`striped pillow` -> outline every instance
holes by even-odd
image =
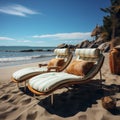
[[[95,62],[97,61],[100,55],[100,50],[95,48],[86,48],[84,49],[76,49],[75,53],[77,58],[75,59],[78,60],[82,60],[80,59],[88,61]]]

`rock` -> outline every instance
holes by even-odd
[[[83,41],[82,49],[83,48],[89,47],[88,46],[90,42],[87,40]]]
[[[76,45],[76,48],[82,48],[83,42],[81,42],[81,43]]]
[[[32,49],[28,49],[30,50],[22,50],[19,52],[34,52],[34,50]]]
[[[104,52],[108,52],[110,49],[110,44],[109,44],[105,46],[104,51]]]
[[[77,48],[76,47],[75,45],[68,45],[68,48],[73,49]]]
[[[67,48],[68,46],[68,45],[64,43],[59,45],[58,44],[57,48]]]
[[[88,47],[90,43],[89,40],[85,40],[81,42],[81,43],[75,46],[78,48],[87,48]]]
[[[97,44],[93,42],[94,43],[92,43],[87,47],[92,48],[97,48],[99,46]]]
[[[103,37],[99,37],[96,41],[95,39],[95,43],[97,43],[101,44],[105,42],[105,39]]]
[[[106,43],[103,43],[97,47],[103,52],[108,52],[110,48],[110,43],[108,42],[104,42]]]
[[[117,108],[116,107],[116,103],[115,99],[109,96],[107,96],[101,99],[102,101],[102,105],[105,109],[109,110]]]

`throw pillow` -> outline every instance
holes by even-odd
[[[49,61],[51,62],[48,63],[48,67],[59,66],[57,67],[62,67],[64,63],[64,59],[62,58],[55,58]]]
[[[72,63],[70,63],[70,65],[66,68],[66,72],[70,74],[72,74],[80,76],[85,76],[90,70],[93,66],[94,64],[94,62],[89,62],[84,60],[78,61],[74,61],[76,60],[72,61]]]

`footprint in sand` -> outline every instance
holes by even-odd
[[[37,116],[37,111],[33,113],[29,113],[27,116],[27,120],[34,120]]]
[[[78,116],[78,119],[81,120],[86,120],[87,118],[87,116],[86,115],[85,115]]]
[[[11,107],[7,109],[1,113],[0,114],[0,120],[5,120],[8,115],[13,112],[17,110],[19,108],[17,107],[12,107],[11,105]],[[7,118],[7,120],[8,120],[8,119]]]
[[[15,99],[16,101],[17,96],[11,95],[11,96],[8,100],[9,103],[14,103]]]
[[[2,96],[1,95],[0,100],[8,100],[10,96],[11,95],[6,95],[8,94]]]
[[[21,101],[22,105],[25,105],[30,103],[31,102],[31,98],[26,98]]]
[[[0,106],[0,113],[5,111],[9,109],[10,108],[11,108],[10,104],[7,104],[7,102],[4,106],[3,104],[1,105]]]
[[[27,120],[26,117],[26,115],[21,115],[16,118],[14,119],[17,120]]]

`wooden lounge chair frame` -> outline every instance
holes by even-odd
[[[36,93],[36,95],[51,95],[51,104],[53,104],[53,92],[58,89],[65,87],[68,87],[72,85],[79,84],[83,84],[89,82],[93,77],[97,75],[98,71],[100,74],[100,80],[102,80],[102,77],[101,68],[103,64],[104,60],[104,56],[101,52],[100,58],[99,56],[98,62],[88,73],[85,77],[76,79],[72,79],[72,81],[69,81],[65,83],[59,85],[53,89],[48,92],[40,92],[34,89],[28,84],[28,87],[31,92],[34,93],[34,97]]]
[[[31,76],[27,77],[26,78],[19,81],[12,77],[11,78],[12,81],[16,83],[18,88],[20,87],[19,83],[23,83],[24,81],[25,91],[26,89],[26,84],[28,79],[30,79],[30,78],[40,74],[46,73],[51,71],[54,72],[60,72],[64,70],[69,64],[71,61],[73,57],[72,51],[71,53],[69,49],[69,54],[65,57],[67,57],[67,60],[62,67],[55,66],[51,67],[49,67],[48,66],[47,71],[45,71],[39,72],[33,75],[31,73]],[[46,66],[46,68],[48,64],[40,64],[37,66],[41,67]]]

